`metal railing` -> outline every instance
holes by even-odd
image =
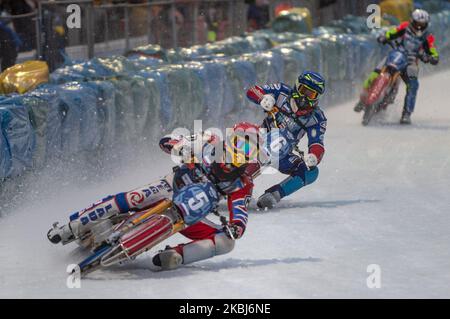
[[[214,41],[241,34],[247,30],[247,12],[248,6],[244,0],[150,0],[139,3],[131,3],[101,4],[105,1],[81,0],[60,0],[56,1],[39,1],[38,10],[29,14],[17,16],[0,17],[0,21],[15,19],[30,19],[36,30],[34,48],[36,57],[48,61],[51,69],[60,64],[66,55],[73,59],[83,59],[114,54],[123,54],[135,47],[146,44],[157,44],[165,48],[187,47]],[[345,14],[363,14],[366,4],[375,0],[337,0],[324,7],[320,5],[321,1],[311,0],[270,0],[269,5],[269,12],[272,19],[276,7],[281,3],[293,6],[307,7],[312,13],[314,24],[325,23],[329,20],[341,17]],[[66,11],[68,6],[74,4],[80,7],[81,28],[68,28],[66,20],[71,13]]]
[[[1,37],[0,42],[0,50],[2,50],[1,58],[2,62],[2,70],[12,65],[16,62],[18,54],[24,51],[33,52],[27,56],[30,58],[36,58],[35,52],[39,44],[38,34],[39,26],[38,11],[36,10],[30,13],[17,15],[6,15],[0,16],[0,21],[6,28],[10,28],[11,32],[6,32],[7,35]],[[20,27],[20,33],[18,29],[14,31],[17,25],[16,24],[24,21],[27,26],[25,33]],[[20,39],[21,45],[18,46],[12,34],[15,32]],[[11,60],[9,64],[5,59]],[[6,58],[6,55],[11,57]]]
[[[119,38],[123,38],[125,42],[125,51],[131,49],[131,38],[142,37],[142,42],[158,44],[165,48],[175,48],[179,46],[185,47],[208,42],[208,34],[218,23],[218,33],[211,40],[220,39],[240,33],[246,28],[234,28],[234,19],[238,11],[237,6],[244,7],[244,0],[185,0],[183,1],[156,1],[134,4],[129,3],[110,5],[102,5],[94,7],[94,15],[100,20],[104,17],[99,25],[104,25],[103,36],[99,35],[100,42],[107,42]],[[119,26],[124,29],[115,34],[111,32],[118,23],[111,24],[111,17],[119,20]],[[216,22],[209,15],[212,11],[216,18]],[[117,33],[122,34],[117,38]],[[241,21],[245,21],[244,16]]]
[[[94,47],[94,30],[95,30],[93,13],[94,3],[92,0],[79,0],[71,1],[65,0],[59,1],[40,1],[38,4],[38,17],[39,21],[37,54],[38,58],[48,62],[50,70],[52,70],[61,64],[64,60],[65,56],[70,56],[71,58],[80,59],[92,58],[95,54]],[[68,5],[78,4],[79,10],[80,28],[69,28],[67,21],[71,13],[68,9]]]
[[[59,22],[66,33],[64,37],[65,47],[77,58],[91,58],[95,55],[126,52],[136,46],[150,43],[160,45],[164,48],[175,48],[181,46],[185,47],[217,40],[242,33],[246,29],[245,18],[245,0],[175,0],[155,1],[139,3],[123,3],[94,5],[93,0],[74,0],[70,1],[43,1],[39,3],[39,25],[42,35],[39,40],[38,56],[45,56],[44,49],[48,46],[47,41],[56,40],[50,36]],[[65,10],[69,4],[76,4],[80,6],[82,23],[80,29],[69,29],[62,23],[69,14]]]

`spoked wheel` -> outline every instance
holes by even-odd
[[[370,105],[365,108],[363,117],[362,124],[363,126],[367,126],[377,111],[377,105]]]
[[[124,224],[107,238],[104,244],[96,249],[93,254],[84,260],[78,265],[83,276],[100,268],[104,268],[131,260],[135,259],[140,254],[152,248],[156,245],[165,240],[185,227],[184,221],[178,211],[172,207],[171,201],[166,201],[159,204],[153,208],[136,217]]]

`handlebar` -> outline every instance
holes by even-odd
[[[416,57],[422,61],[424,63],[429,63],[430,61],[429,55],[424,52],[420,52],[416,54]],[[399,50],[399,46],[394,44],[395,41],[387,41],[386,44],[390,46],[393,50]]]

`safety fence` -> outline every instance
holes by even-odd
[[[64,66],[51,74],[51,81],[24,95],[0,96],[0,177],[4,178],[18,175],[27,170],[41,167],[56,157],[66,157],[83,152],[94,154],[100,150],[132,143],[136,144],[154,142],[174,128],[180,126],[189,128],[195,119],[203,119],[206,126],[225,127],[233,123],[237,118],[255,121],[261,113],[246,100],[245,91],[251,84],[282,81],[291,84],[302,70],[311,69],[323,73],[327,80],[327,90],[321,104],[326,107],[354,96],[354,91],[359,88],[359,81],[382,57],[387,51],[375,41],[376,32],[366,29],[364,18],[348,17],[327,27],[314,28],[311,32],[298,33],[286,32],[278,33],[270,29],[227,39],[214,43],[178,49],[164,49],[160,46],[152,45],[135,48],[126,56],[93,59]],[[450,11],[443,11],[432,15],[432,30],[436,37],[436,42],[443,56],[448,56],[450,45]]]
[[[165,48],[188,47],[193,45],[222,40],[231,36],[239,35],[248,30],[252,23],[247,20],[250,0],[143,0],[125,1],[91,0],[60,0],[58,1],[39,1],[35,11],[20,15],[0,16],[0,23],[12,23],[11,27],[23,41],[18,50],[22,53],[18,57],[19,62],[35,57],[45,60],[49,63],[50,70],[54,70],[64,62],[64,56],[74,59],[89,59],[95,56],[106,56],[114,54],[123,54],[131,48],[148,43],[157,44]],[[367,4],[378,2],[373,0],[317,1],[293,0],[267,0],[265,9],[257,14],[262,19],[272,20],[276,12],[283,8],[306,6],[314,17],[314,25],[323,24],[332,20],[337,16],[366,14]],[[79,26],[74,25],[73,15],[76,11],[79,7]]]
[[[42,40],[42,43],[48,42],[50,47],[57,51],[68,48],[67,53],[72,57],[85,59],[114,52],[120,54],[139,44],[149,43],[158,44],[165,48],[182,46],[186,47],[196,44],[203,44],[209,41],[219,40],[245,31],[245,0],[181,0],[137,1],[133,3],[95,4],[92,0],[73,0],[71,1],[44,1],[39,4],[39,14],[42,28],[52,39]],[[66,23],[68,6],[78,6],[80,14],[79,26],[67,27]],[[40,46],[38,56],[45,56],[46,46]],[[62,33],[58,36],[53,30],[58,26]]]
[[[0,39],[1,49],[14,53],[13,62],[18,52],[22,52],[18,58],[19,62],[32,58],[37,58],[47,61],[51,71],[64,63],[65,57],[78,60],[123,53],[136,46],[148,43],[158,44],[165,48],[187,47],[196,44],[203,44],[243,33],[246,29],[246,10],[248,6],[244,0],[172,0],[116,2],[87,0],[61,0],[59,1],[39,1],[34,11],[26,14],[0,16],[0,23],[9,28],[9,33],[20,39],[18,44],[8,37]],[[279,1],[271,1],[275,4]]]

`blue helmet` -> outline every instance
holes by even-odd
[[[317,106],[319,97],[324,93],[325,89],[325,79],[318,73],[310,71],[304,71],[298,78],[295,85],[295,89],[292,95],[298,107],[302,109],[313,108]]]

